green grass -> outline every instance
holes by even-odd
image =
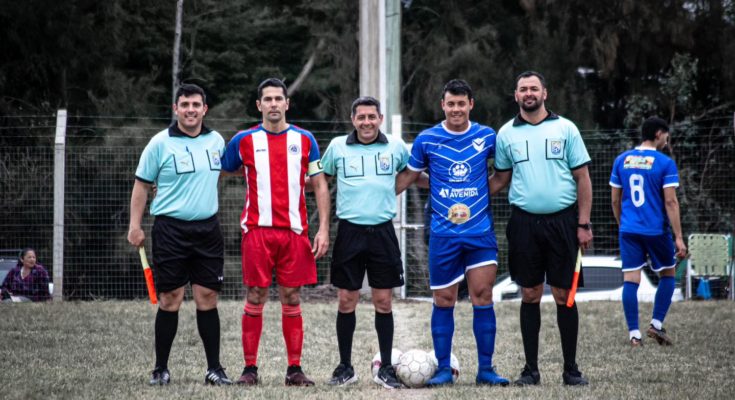
[[[407,389],[391,392],[380,388],[370,381],[369,364],[378,347],[373,325],[373,312],[370,304],[360,304],[357,314],[358,321],[353,348],[353,359],[360,381],[351,387],[333,388],[324,384],[338,360],[335,330],[336,302],[304,303],[305,341],[302,365],[307,374],[318,382],[313,388],[287,388],[282,386],[287,362],[280,327],[280,306],[272,301],[265,309],[264,331],[259,354],[259,373],[263,384],[255,388],[233,387],[215,388],[202,385],[206,365],[195,322],[193,302],[186,302],[180,313],[180,322],[169,365],[172,373],[172,384],[167,387],[148,387],[147,382],[153,362],[153,310],[143,302],[80,302],[44,304],[0,304],[2,340],[0,344],[0,398],[7,399],[154,399],[206,398],[211,399],[395,399],[574,398],[606,399],[621,398],[735,398],[735,303],[723,301],[674,303],[665,324],[676,344],[671,347],[660,347],[650,340],[641,349],[629,349],[621,304],[608,302],[580,303],[580,332],[578,364],[591,383],[588,388],[566,388],[561,383],[561,354],[554,305],[543,304],[540,354],[541,386],[529,388],[479,388],[474,385],[476,362],[470,305],[462,302],[457,306],[454,351],[461,363],[460,381],[453,387],[437,389]],[[500,373],[510,378],[518,377],[524,359],[518,321],[519,303],[496,304],[498,331],[494,361]],[[422,302],[398,302],[394,308],[396,326],[394,346],[404,351],[412,348],[431,349],[430,322],[431,304]],[[228,300],[220,305],[222,329],[222,362],[231,378],[236,379],[242,370],[242,351],[240,341],[240,318],[242,303]],[[650,320],[651,304],[641,304],[641,326]]]

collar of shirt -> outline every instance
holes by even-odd
[[[354,130],[347,136],[346,143],[348,145],[361,144],[365,145],[369,145],[375,143],[388,143],[388,139],[387,139],[386,135],[379,131],[376,139],[370,143],[365,144],[360,142],[357,138],[357,132],[358,131]]]
[[[179,127],[178,126],[177,122],[173,122],[169,127],[168,131],[170,137],[181,137],[186,136],[190,137],[190,136],[181,131]],[[197,136],[210,133],[212,130],[207,127],[204,125],[202,125],[201,130]]]
[[[550,120],[554,120],[559,119],[559,116],[553,112],[549,110],[547,116],[537,124],[532,124],[524,119],[522,117],[520,113],[514,118],[513,122],[513,126],[515,127],[520,126],[526,124],[534,126],[539,125],[544,122]]]

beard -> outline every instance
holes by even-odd
[[[530,113],[531,112],[535,112],[545,103],[541,100],[536,99],[533,103],[529,104],[526,104],[526,102],[522,100],[518,102],[519,106],[525,111]]]

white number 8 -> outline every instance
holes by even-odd
[[[636,207],[641,207],[645,203],[644,180],[643,176],[639,174],[632,174],[629,179],[630,189],[630,193],[633,204]]]

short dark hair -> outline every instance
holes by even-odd
[[[283,81],[279,79],[275,78],[268,78],[261,82],[258,87],[258,101],[262,98],[263,89],[267,87],[273,87],[282,88],[283,92],[285,98],[288,98],[288,93],[287,88]]]
[[[532,77],[534,76],[538,78],[543,88],[547,87],[546,81],[544,77],[541,73],[532,70],[528,70],[521,73],[516,77],[514,91],[517,86],[518,86],[518,82],[522,79]]]
[[[208,103],[207,102],[206,95],[203,89],[199,86],[195,84],[182,84],[177,90],[175,96],[175,102],[178,103],[178,101],[181,96],[188,97],[197,94],[201,95],[204,104]]]
[[[467,95],[468,99],[471,100],[473,99],[473,95],[472,90],[469,84],[465,81],[461,79],[452,79],[446,83],[443,89],[441,98],[443,100],[447,92],[453,95]]]
[[[351,106],[351,115],[354,116],[356,112],[358,106],[374,106],[379,114],[381,114],[380,103],[376,98],[369,96],[361,96],[354,100]]]
[[[657,131],[661,130],[668,133],[669,129],[668,125],[664,119],[654,116],[646,119],[643,123],[641,127],[641,136],[644,141],[649,141],[655,140]]]

